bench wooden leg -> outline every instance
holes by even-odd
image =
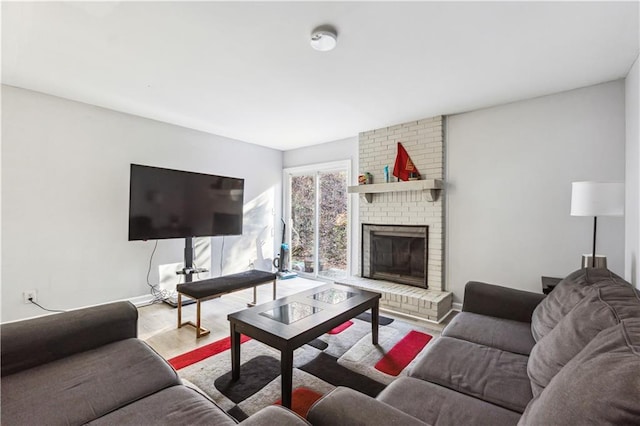
[[[210,330],[206,329],[201,326],[201,303],[200,299],[197,299],[196,318],[196,324],[191,321],[182,322],[182,310],[181,312],[182,304],[182,298],[181,293],[178,293],[178,328],[187,325],[194,327],[196,330],[196,339],[206,335],[210,334]]]
[[[196,323],[196,333],[198,339],[201,335],[201,302],[198,298],[197,302],[197,306]]]
[[[247,307],[252,307],[256,305],[257,303],[257,286],[253,286],[253,301],[248,303],[247,302]]]
[[[257,303],[257,285],[253,287],[253,300],[251,303],[247,303],[247,307],[252,307],[256,305]],[[276,300],[276,283],[277,279],[273,279],[273,300]]]
[[[181,328],[182,326],[182,297],[181,293],[178,293],[177,304],[177,312],[178,328]]]

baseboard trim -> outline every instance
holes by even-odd
[[[154,300],[153,296],[149,294],[126,299],[122,299],[111,301],[94,304],[71,308],[59,309],[63,312],[66,312],[89,308],[108,304],[120,301],[129,301],[137,308],[150,305],[152,304]],[[29,320],[57,314],[57,312],[44,312],[40,315],[37,315],[3,322],[0,324],[7,324]]]
[[[135,306],[138,308],[140,307],[147,306],[152,304],[154,300],[154,298],[152,295],[148,294],[148,295],[139,296],[131,298],[125,299],[123,300],[126,300],[130,302]]]
[[[452,302],[452,310],[454,311],[461,312],[462,310],[462,305],[463,304],[454,302],[453,304]]]
[[[433,324],[440,324],[454,311],[453,309],[449,311],[438,321],[431,320],[423,317],[410,314],[405,312],[401,312],[396,310],[391,309],[385,306],[384,308],[380,306],[379,311],[382,312],[386,312],[392,315],[409,319],[417,321],[420,321]]]

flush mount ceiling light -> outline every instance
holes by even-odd
[[[314,29],[311,35],[310,45],[316,50],[321,51],[329,51],[335,48],[337,41],[337,32],[333,27],[324,25]]]

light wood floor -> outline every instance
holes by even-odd
[[[187,326],[177,329],[177,309],[163,303],[155,304],[138,308],[139,313],[138,328],[138,336],[152,347],[162,356],[168,359],[223,338],[228,337],[230,333],[227,314],[247,308],[247,304],[253,300],[253,289],[248,289],[223,296],[219,298],[203,302],[201,308],[202,326],[210,330],[209,335],[196,339],[194,327]],[[277,297],[280,298],[325,284],[322,282],[298,277],[291,279],[277,281]],[[272,283],[258,286],[257,299],[258,304],[272,300]],[[441,331],[443,326],[421,321],[417,321],[402,317],[396,317],[403,321],[413,323],[420,327]],[[191,320],[195,321],[196,304],[193,304],[183,307],[183,321]],[[382,312],[383,316],[394,317],[388,313]]]

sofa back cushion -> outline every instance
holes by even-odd
[[[640,318],[624,319],[617,325],[602,331],[551,380],[549,384],[540,395],[529,403],[518,425],[551,425],[616,424],[624,425],[640,424],[640,404],[638,398],[640,394]]]
[[[553,329],[565,315],[573,309],[583,298],[591,293],[595,288],[613,283],[617,283],[625,285],[630,285],[616,275],[606,269],[594,268],[584,268],[574,272],[561,281],[553,290],[536,308],[533,313],[531,325],[533,338],[538,341]]]
[[[0,325],[0,347],[1,373],[2,377],[108,344],[121,340],[137,337],[137,326],[138,312],[135,306],[129,302],[115,302],[107,304],[74,310],[32,319]]]
[[[603,330],[616,325],[623,319],[632,318],[640,318],[640,295],[632,286],[614,284],[594,289],[585,297],[547,334],[535,345],[531,352],[528,363],[528,372],[534,397],[540,394],[554,376],[597,335]]]

